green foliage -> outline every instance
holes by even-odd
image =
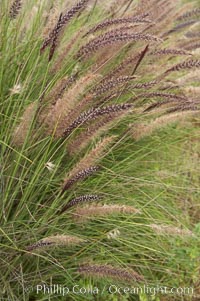
[[[188,96],[185,85],[179,81],[193,72],[193,66],[170,74],[163,73],[171,67],[186,60],[190,55],[153,56],[149,54],[157,49],[171,48],[182,49],[181,44],[186,38],[184,34],[194,27],[185,28],[179,32],[168,33],[176,24],[178,11],[188,12],[187,6],[150,1],[132,1],[128,7],[129,1],[123,1],[110,8],[111,3],[91,1],[89,7],[85,7],[67,23],[59,35],[52,60],[48,62],[50,49],[41,52],[41,46],[55,24],[61,11],[66,12],[74,3],[58,1],[58,8],[53,1],[23,1],[22,7],[16,5],[15,18],[10,17],[11,1],[2,0],[1,4],[0,45],[0,235],[0,300],[56,300],[143,301],[177,300],[177,296],[167,296],[143,294],[113,294],[109,292],[109,285],[130,288],[146,284],[153,287],[157,285],[169,287],[193,287],[198,295],[199,285],[200,232],[199,215],[199,97],[194,93]],[[167,37],[156,45],[144,39],[106,45],[83,60],[77,60],[76,53],[94,37],[82,37],[90,28],[106,18],[120,18],[148,11],[154,23],[140,24],[124,32],[142,31],[150,36]],[[144,277],[144,283],[133,282],[127,283],[121,274],[116,275],[92,273],[80,274],[77,269],[83,264],[107,265],[123,271],[132,271]],[[97,203],[83,203],[60,214],[62,209],[71,199],[87,195],[98,195],[102,197],[98,206],[117,205],[120,210],[99,215]],[[74,120],[93,107],[101,109],[107,106],[112,109],[108,116],[98,116],[75,127],[69,137],[64,138],[62,134]],[[148,92],[171,93],[177,96],[187,96],[190,101],[170,102],[147,113],[143,112],[150,104],[160,102],[163,98],[140,96]],[[187,112],[185,117],[158,127],[148,134],[148,126],[159,117],[169,116],[168,109],[175,109],[175,113]],[[84,179],[79,177],[72,188],[62,192],[63,183],[78,172],[87,170],[87,165],[100,167],[99,171]],[[100,140],[115,134],[115,139],[98,157],[97,163],[91,155]],[[38,284],[49,287],[54,284],[69,288],[69,294],[36,292]],[[56,242],[46,248],[41,242],[52,242],[57,235],[85,240],[79,244],[71,244],[67,241]],[[89,208],[94,205],[96,209],[86,222],[81,222],[80,208]],[[132,103],[132,110],[113,114],[113,105]],[[103,94],[94,96],[91,90],[100,86],[102,79],[104,87],[112,80],[113,86],[109,86]],[[120,76],[131,76],[138,63],[135,80],[119,85]],[[73,293],[74,285],[84,289],[98,288],[99,293]],[[69,79],[62,95],[62,89],[55,87],[65,78]],[[188,86],[198,87],[198,76],[194,75]],[[125,63],[119,73],[109,76],[125,59]],[[193,56],[196,67],[199,62],[199,53],[194,51]],[[147,89],[147,82],[159,79],[158,83]],[[113,92],[117,93],[112,99],[103,100]],[[127,212],[128,208],[134,208],[140,213]],[[141,56],[148,43],[148,52]],[[185,300],[193,300],[191,296],[184,296]],[[27,247],[37,245],[31,252]],[[58,15],[53,16],[52,5]],[[81,149],[81,141],[88,143]],[[87,162],[79,163],[87,155]],[[118,30],[115,26],[105,30]],[[94,136],[92,128],[97,129]],[[133,88],[136,83],[141,86]],[[58,110],[62,118],[60,122]],[[102,32],[94,34],[101,36]],[[136,128],[139,132],[136,138]],[[70,110],[65,112],[68,105]]]

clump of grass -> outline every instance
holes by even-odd
[[[175,1],[115,1],[102,7],[95,1],[82,0],[64,9],[53,3],[23,3],[23,14],[21,14],[21,1],[3,2],[1,18],[0,73],[1,124],[0,131],[0,191],[1,243],[0,298],[16,300],[46,299],[44,295],[39,296],[34,292],[25,294],[25,285],[34,287],[40,282],[49,283],[49,279],[72,288],[75,280],[82,285],[84,276],[88,285],[90,275],[100,286],[110,279],[116,279],[120,282],[148,282],[175,287],[191,285],[198,286],[199,272],[198,230],[199,214],[198,139],[199,115],[199,78],[198,25],[196,19],[199,13],[193,2],[179,7]],[[77,267],[90,257],[93,263],[81,265],[77,273]],[[195,238],[191,246],[186,239]],[[43,52],[49,47],[49,58]],[[30,260],[26,253],[34,253]],[[81,226],[85,229],[80,239]],[[79,300],[79,296],[70,296],[70,298]],[[105,301],[111,297],[106,292]]]

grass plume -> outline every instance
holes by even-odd
[[[131,33],[110,31],[112,32],[108,32],[105,34],[93,39],[84,46],[81,47],[76,56],[78,58],[84,58],[101,49],[106,46],[122,42],[123,43],[134,41],[156,42],[160,42],[162,40],[157,37],[149,34],[137,33],[131,34]]]
[[[124,269],[117,267],[116,267],[109,265],[108,265],[86,264],[85,265],[81,265],[78,269],[78,273],[87,277],[90,276],[94,277],[107,278],[116,279],[119,281],[123,282],[125,281],[129,283],[132,282],[142,282],[144,281],[144,277],[136,272],[136,271],[129,269]]]
[[[100,30],[102,30],[108,27],[115,25],[131,23],[151,23],[151,21],[145,18],[149,17],[148,16],[148,14],[144,13],[146,14],[144,14],[137,16],[123,18],[109,19],[102,22],[96,25],[87,32],[84,36],[84,37],[90,34],[92,34]]]
[[[51,247],[49,248],[60,246],[69,246],[78,245],[84,242],[84,240],[79,238],[75,236],[63,235],[54,235],[56,236],[51,236],[44,238],[33,244],[27,247],[26,250],[30,252],[37,250],[41,250]]]
[[[10,8],[10,13],[9,11],[10,17],[11,19],[15,19],[18,15],[19,14],[22,7],[22,0],[14,0]]]
[[[30,103],[26,108],[21,118],[20,122],[15,129],[14,133],[13,134],[13,143],[18,146],[22,146],[23,145],[28,134],[36,112],[37,104],[33,102],[34,103]]]
[[[118,112],[128,110],[132,108],[132,104],[128,104],[124,103],[126,104],[116,104],[100,108],[92,108],[89,110],[85,112],[84,112],[74,121],[71,124],[63,133],[63,137],[68,137],[72,132],[75,129],[86,122],[91,121],[89,120],[94,120],[101,116],[107,115],[111,115]]]
[[[77,197],[68,202],[62,209],[60,213],[63,213],[64,212],[72,207],[79,205],[80,205],[90,202],[95,202],[100,200],[103,198],[99,195],[83,195],[78,197]]]
[[[113,142],[114,138],[114,136],[110,136],[112,137],[106,137],[101,141],[87,154],[80,160],[70,172],[67,176],[64,181],[63,189],[64,191],[67,189],[72,185],[79,180],[89,176],[91,174],[96,171],[97,171],[97,168],[93,166],[100,160],[108,146]]]
[[[191,232],[193,231],[182,229],[180,228],[167,225],[152,224],[148,226],[156,233],[160,235],[168,235],[183,236],[193,236],[195,235]]]
[[[196,60],[190,59],[192,60],[187,60],[174,66],[170,68],[165,72],[166,74],[172,72],[185,70],[189,69],[198,68],[200,67],[200,60]]]
[[[75,5],[68,11],[64,13],[61,13],[57,22],[55,26],[51,32],[49,33],[49,37],[46,38],[43,43],[40,50],[42,52],[50,45],[49,61],[51,60],[55,51],[57,45],[57,41],[61,31],[66,25],[74,16],[77,13],[85,7],[89,0],[82,0]]]
[[[182,121],[186,120],[186,118],[190,118],[194,116],[195,116],[195,112],[190,108],[192,107],[187,107],[188,110],[184,112],[184,109],[180,112],[176,112],[176,110],[171,109],[170,113],[174,112],[173,114],[165,115],[158,117],[152,121],[146,123],[142,123],[137,125],[132,125],[133,129],[131,130],[132,132],[133,137],[135,140],[139,140],[145,137],[150,135],[157,130],[159,130],[168,125]]]
[[[88,86],[96,80],[100,76],[90,73],[83,76],[75,82],[67,90],[65,85],[68,85],[69,81],[66,82],[65,79],[58,82],[58,86],[55,87],[53,94],[49,95],[48,97],[52,103],[48,111],[44,110],[43,116],[45,116],[44,123],[46,127],[48,132],[51,133],[55,131],[55,135],[58,137],[62,134],[63,128],[67,123],[67,119],[74,117],[72,113],[74,107],[77,112],[77,105],[79,101],[79,97],[81,97]]]
[[[63,185],[62,192],[63,193],[70,188],[71,188],[71,186],[75,184],[79,181],[83,180],[89,177],[95,173],[99,170],[99,167],[97,166],[91,166],[77,172],[77,174],[66,179],[65,180]]]
[[[142,213],[137,209],[131,206],[123,205],[115,205],[109,204],[111,205],[93,205],[77,208],[74,210],[73,215],[74,219],[79,222],[86,222],[87,220],[94,219],[97,217],[105,217],[109,215],[116,214],[138,214]]]

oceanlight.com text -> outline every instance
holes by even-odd
[[[194,296],[194,287],[172,287],[172,288],[164,286],[149,286],[147,285],[135,287],[130,286],[120,286],[113,284],[106,285],[102,288],[97,287],[93,286],[88,286],[84,287],[77,284],[71,287],[55,284],[49,286],[44,284],[40,284],[36,286],[36,290],[37,294],[60,295],[64,296],[69,294],[82,295],[97,295],[101,294],[108,293],[112,295],[124,295],[128,294],[131,295],[135,295],[144,294],[153,296],[162,294],[163,295],[179,295],[183,296],[185,295],[190,296]]]

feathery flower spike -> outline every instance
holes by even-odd
[[[84,204],[89,202],[98,201],[102,199],[102,196],[98,195],[83,195],[78,197],[77,197],[68,202],[62,209],[60,212],[61,213],[62,213],[70,208],[75,206]]]
[[[38,249],[42,249],[47,247],[64,246],[70,246],[79,244],[85,241],[75,236],[63,235],[56,235],[54,236],[50,236],[42,239],[35,243],[31,245],[26,248],[27,251],[31,252]]]
[[[15,19],[18,15],[22,6],[22,1],[20,0],[14,0],[11,6],[9,14],[10,14],[10,18],[13,19]]]
[[[90,176],[96,172],[100,169],[98,166],[92,166],[90,167],[85,169],[80,171],[81,172],[79,172],[73,177],[65,182],[63,186],[62,193],[63,193],[80,180],[84,180],[86,178]]]
[[[98,24],[89,30],[84,36],[84,37],[92,33],[94,33],[107,27],[114,25],[130,23],[151,23],[152,21],[145,18],[148,17],[148,14],[145,13],[145,14],[140,15],[136,17],[136,16],[124,18],[110,19],[104,21]]]
[[[116,267],[109,265],[85,264],[80,266],[78,270],[78,273],[85,276],[93,276],[93,277],[97,276],[103,278],[111,278],[116,279],[121,281],[134,282],[140,282],[144,281],[144,277],[135,271],[128,269],[129,270]]]
[[[131,104],[126,103],[124,104],[116,104],[105,107],[99,108],[91,108],[91,109],[87,111],[82,113],[67,129],[63,132],[63,137],[65,138],[69,136],[74,129],[86,122],[91,121],[89,120],[94,120],[100,116],[101,116],[114,113],[121,111],[127,110],[133,107],[133,105]]]
[[[75,14],[85,7],[85,6],[89,0],[82,0],[79,2],[68,11],[65,13],[61,13],[57,23],[54,28],[50,33],[48,38],[45,39],[41,47],[40,51],[41,53],[51,44],[50,52],[49,56],[49,60],[51,60],[55,51],[55,49],[57,45],[57,41],[60,33],[64,26],[72,19]]]

